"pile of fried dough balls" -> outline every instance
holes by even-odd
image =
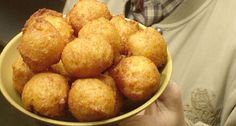
[[[68,111],[79,121],[85,122],[101,120],[117,116],[123,112],[123,108],[127,105],[125,101],[129,100],[134,103],[139,102],[143,103],[149,99],[157,91],[160,86],[160,75],[159,71],[164,67],[167,62],[167,46],[164,40],[160,34],[152,28],[141,29],[138,23],[132,20],[126,20],[122,15],[112,16],[106,5],[96,0],[79,0],[69,13],[65,16],[58,12],[47,9],[41,9],[34,13],[27,21],[23,29],[22,38],[18,46],[20,56],[13,66],[13,80],[16,91],[21,95],[23,104],[26,109],[42,116],[53,118],[65,116]]]

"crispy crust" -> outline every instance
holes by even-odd
[[[125,46],[128,40],[129,36],[133,34],[139,30],[139,26],[138,23],[132,20],[125,20],[124,16],[122,15],[116,15],[118,16],[113,16],[110,22],[115,26],[118,31],[118,32],[121,37],[121,54],[127,54],[127,50]]]
[[[38,114],[49,117],[56,117],[64,115],[65,111],[65,108],[67,104],[67,100],[69,89],[68,83],[64,77],[58,74],[50,73],[41,73],[34,75],[26,84],[23,90],[22,96],[22,100],[23,104],[27,110],[31,111]]]
[[[164,67],[167,62],[167,45],[164,39],[159,32],[158,32],[154,29],[149,27],[143,30],[141,30],[130,36],[128,41],[127,43],[128,55],[131,56],[144,56],[152,60],[158,68]]]
[[[119,34],[117,30],[108,20],[102,17],[100,18],[89,22],[80,30],[79,34],[79,38],[84,38],[90,36],[99,35],[105,38],[110,44],[113,48],[114,52],[114,64],[116,64],[120,61],[121,57],[120,55],[121,47],[121,40]]]
[[[28,27],[36,21],[36,19],[41,18],[47,21],[52,24],[61,35],[63,39],[67,42],[69,42],[74,39],[73,32],[74,32],[71,25],[68,22],[66,18],[63,18],[63,15],[60,13],[56,11],[44,8],[42,9],[40,9],[33,14],[26,22],[23,29],[22,30],[24,34],[26,28]]]
[[[31,15],[30,17],[26,22],[22,30],[23,34],[25,30],[30,24],[34,23],[37,18],[41,18],[45,16],[49,15],[57,17],[62,17],[62,14],[59,13],[53,10],[48,9],[45,8],[41,9],[40,9]]]
[[[102,81],[106,84],[112,88],[115,93],[116,97],[116,102],[115,111],[113,116],[120,115],[118,114],[122,111],[124,102],[123,97],[121,93],[117,88],[117,86],[114,80],[111,76],[107,75],[101,75],[97,78]]]
[[[19,57],[15,63],[14,63],[12,67],[13,71],[13,82],[15,90],[21,95],[24,87],[27,82],[31,79],[34,74],[30,68],[28,66],[23,60],[22,57]]]
[[[99,18],[102,17],[106,18],[107,19],[111,19],[111,15],[106,5],[103,3],[96,0],[79,0],[74,6],[71,10],[67,15],[72,26],[75,31],[75,33],[78,33],[81,28],[88,22]]]
[[[58,62],[60,59],[61,54],[64,47],[66,43],[63,40],[59,32],[48,22],[41,18],[38,18],[28,26],[24,31],[21,42],[19,44],[18,49],[24,61],[34,72],[38,72],[47,70],[49,66]]]
[[[56,73],[60,74],[66,77],[70,77],[69,73],[68,73],[64,67],[64,66],[61,60],[57,63],[55,65],[54,63],[51,67],[51,70]]]
[[[113,57],[113,50],[110,44],[102,37],[97,35],[98,36],[92,36],[85,38],[80,38],[76,39],[68,44],[67,45],[64,49],[62,55],[62,61],[65,68],[71,76],[80,77],[96,77],[112,65]]]
[[[69,104],[69,111],[80,121],[86,122],[89,121],[95,121],[109,118],[113,116],[115,109],[115,94],[111,87],[105,84],[105,83],[98,79],[79,79],[74,82],[72,87],[69,93],[68,106]]]
[[[150,98],[157,90],[159,86],[160,82],[160,75],[158,70],[153,62],[147,58],[142,56],[132,56],[122,60],[113,70],[111,74],[115,81],[120,91],[128,98],[133,101],[144,101]]]

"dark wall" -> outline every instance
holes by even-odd
[[[0,43],[1,45],[5,45],[11,38],[21,31],[21,29],[23,26],[25,22],[33,12],[34,12],[41,8],[47,8],[59,11],[61,12],[62,11],[64,6],[65,0],[0,0]]]
[[[53,9],[58,11],[62,11],[64,4],[65,0],[0,0],[0,46],[5,44],[14,36],[21,31],[21,29],[26,21],[32,13],[41,8],[48,8]],[[23,114],[11,106],[5,99],[0,92],[0,125],[3,126],[44,126],[33,119]],[[1,46],[0,49],[0,53],[2,49],[2,47]]]

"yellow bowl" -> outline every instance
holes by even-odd
[[[7,45],[2,52],[0,58],[0,88],[2,93],[10,104],[20,111],[29,116],[35,119],[48,123],[56,125],[71,126],[90,126],[105,125],[119,122],[120,121],[128,118],[135,115],[143,110],[153,103],[162,93],[165,89],[170,79],[172,70],[172,62],[171,57],[169,51],[168,52],[168,61],[164,69],[161,74],[161,85],[159,89],[150,99],[140,106],[126,113],[119,116],[104,120],[100,121],[90,122],[81,122],[63,121],[49,118],[38,115],[33,113],[29,111],[24,108],[22,103],[21,98],[14,89],[13,85],[12,76],[12,66],[16,59],[20,56],[17,49],[18,43],[19,43],[21,39],[22,33],[20,33],[14,37]]]

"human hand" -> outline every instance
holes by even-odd
[[[169,126],[185,126],[184,116],[183,111],[181,96],[180,90],[176,84],[177,83],[169,83],[166,89],[156,102],[154,103],[149,107],[145,110],[144,110],[143,114],[139,114],[126,120],[125,120],[118,125],[123,126]]]

